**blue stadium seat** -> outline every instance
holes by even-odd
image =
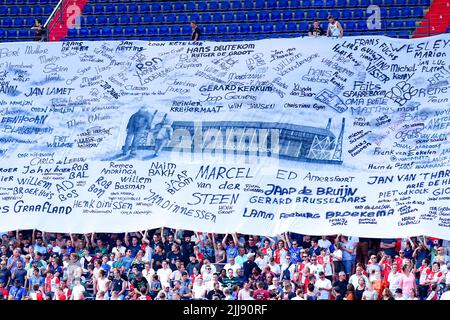
[[[358,31],[362,31],[367,30],[367,23],[364,19],[364,21],[359,21],[356,23],[356,27]]]
[[[165,15],[163,13],[159,13],[154,16],[154,21],[157,23],[164,23],[165,19]],[[197,18],[196,22],[198,20]]]
[[[138,14],[131,16],[131,23],[135,25],[138,25],[142,23],[142,15]]]
[[[73,29],[68,29],[68,37],[76,37],[77,35],[77,29],[75,28],[71,28]]]
[[[139,8],[137,4],[135,3],[130,3],[128,6],[128,13],[137,13],[139,12]]]
[[[223,1],[220,1],[220,10],[224,11],[232,9],[231,8],[231,2],[227,0]]]
[[[255,8],[258,9],[265,9],[266,1],[264,0],[256,0],[255,3]]]
[[[102,36],[105,37],[111,37],[112,35],[112,28],[108,26],[104,26],[102,29]]]
[[[205,27],[205,33],[208,34],[215,34],[216,32],[216,26],[213,24],[207,24]]]
[[[408,28],[416,28],[416,21],[414,20],[406,20],[405,22],[405,26]]]
[[[96,16],[92,15],[88,15],[90,16],[87,16],[86,20],[86,24],[89,25],[93,25],[97,24],[97,21]]]
[[[108,21],[109,24],[112,25],[117,25],[119,23],[119,19],[118,16],[114,15],[110,15]]]
[[[299,25],[298,28],[300,32],[306,31],[310,28],[308,28],[308,23],[305,21],[301,21],[300,23],[299,21]]]
[[[185,34],[191,34],[192,32],[192,30],[190,26],[188,25],[183,25],[182,28],[182,33]]]
[[[276,0],[268,0],[267,3],[267,9],[277,9],[278,7],[278,1]]]
[[[367,8],[371,3],[371,0],[360,0],[360,6],[363,7]]]
[[[116,9],[115,5],[111,3],[107,3],[109,4],[106,4],[105,9],[105,13],[108,14],[115,13]]]
[[[279,10],[273,10],[271,13],[271,19],[272,21],[276,21],[281,20],[281,11]]]
[[[172,24],[176,22],[177,20],[177,15],[174,13],[167,13],[166,16],[166,22],[168,23],[172,23]]]
[[[228,28],[228,32],[231,34],[238,34],[239,32],[239,28],[237,24],[230,24]]]
[[[90,4],[86,4],[83,9],[83,14],[93,14],[94,10],[93,11],[93,6]],[[38,7],[36,6],[33,8],[35,9]],[[39,7],[39,8],[43,9],[40,7]]]
[[[239,0],[234,0],[231,2],[231,6],[232,10],[238,10],[242,9],[243,5],[242,7],[242,2]]]
[[[359,0],[349,0],[347,1],[348,7],[358,7],[359,5]]]
[[[95,26],[91,28],[90,29],[90,36],[94,37],[95,36],[99,36],[100,34],[100,28]]]
[[[331,15],[337,20],[339,20],[341,17],[341,11],[337,9],[333,9],[331,10],[330,11],[330,15]]]
[[[184,12],[186,10],[185,5],[185,3],[180,1],[179,2],[175,2],[174,5],[174,11],[177,12]],[[181,34],[181,31],[180,32]]]
[[[160,12],[162,11],[162,7],[160,3],[156,2],[155,2],[151,4],[151,12],[158,13],[156,12]]]
[[[201,13],[200,16],[200,21],[203,23],[207,22],[211,22],[211,17],[210,13]]]
[[[240,33],[242,33],[246,34],[250,32],[250,24],[246,23],[242,23],[241,25],[240,23]]]
[[[400,30],[398,34],[399,38],[407,39],[410,38],[410,32],[407,30]]]
[[[291,0],[290,3],[290,8],[301,8],[301,4],[300,0]]]
[[[125,25],[130,24],[131,20],[129,15],[121,15],[119,18],[119,20],[120,24]]]
[[[424,12],[422,7],[417,7],[413,8],[413,16],[416,17],[422,17],[424,16]]]
[[[216,1],[211,1],[209,4],[208,9],[211,11],[215,11],[219,10],[219,6],[220,7],[218,2]]]
[[[355,22],[351,21],[349,21],[345,23],[344,30],[347,31],[347,30],[350,31],[356,30],[356,26]]]
[[[310,8],[314,7],[312,5],[312,1],[310,0],[303,0],[302,2],[302,6],[305,8]]]
[[[399,13],[398,8],[390,8],[388,12],[389,12],[389,18],[396,18],[400,17],[400,11]]]
[[[278,8],[282,9],[290,7],[289,6],[289,1],[287,0],[278,0]]]
[[[364,18],[365,14],[363,9],[354,9],[353,12],[353,18],[356,19],[360,19]]]
[[[9,14],[13,16],[14,15],[19,15],[20,11],[20,7],[18,6],[13,5],[15,6],[10,6],[9,9]]]
[[[163,2],[163,11],[165,11],[169,12],[173,11],[173,3],[169,1],[165,1],[167,2]],[[168,35],[168,31],[167,29],[167,33]]]
[[[89,29],[88,28],[84,28],[84,27],[80,29],[79,32],[79,36],[83,38],[87,37],[89,33]]]
[[[288,20],[292,20],[294,17],[294,12],[290,10],[284,10],[283,13],[283,20],[288,21]]]
[[[127,7],[128,6],[122,3],[118,3],[120,4],[117,4],[116,8],[116,12],[119,13],[126,13],[128,9]]]
[[[97,24],[101,25],[105,25],[108,24],[108,17],[104,15],[101,15],[97,16]],[[109,24],[111,24],[110,22]]]
[[[143,15],[143,23],[146,24],[152,24],[153,22],[153,16],[150,14],[145,14],[147,15]]]
[[[122,26],[114,26],[113,29],[113,35],[116,36],[122,36],[123,34],[123,30]]]
[[[407,0],[407,4],[411,6],[415,6],[419,4],[417,3],[420,1],[416,0]]]
[[[186,11],[194,11],[198,10],[196,8],[196,3],[192,1],[188,2],[186,4]]]
[[[285,25],[287,26],[287,31],[290,32],[295,32],[299,31],[297,29],[297,24],[294,22],[289,22]]]
[[[411,16],[411,9],[408,7],[405,7],[401,8],[401,16],[405,18],[410,18]]]
[[[30,16],[28,17],[26,17],[25,20],[27,22],[25,22],[27,26],[33,26],[34,24],[34,17]]]
[[[144,13],[146,14],[150,12],[150,5],[147,3],[142,3],[140,4],[139,5],[139,11],[140,13]]]
[[[104,8],[103,4],[98,4],[98,3],[94,5],[94,13],[98,15],[100,14],[104,14],[105,12],[105,6]]]
[[[316,17],[316,10],[307,10],[306,18],[309,20],[315,19]]]
[[[8,8],[5,6],[0,6],[0,15],[7,15],[8,13]]]
[[[223,17],[223,21],[226,22],[231,22],[235,20],[235,16],[233,12],[232,11],[228,11],[224,13]],[[216,18],[217,17],[214,17],[214,21],[217,21]],[[215,12],[214,15],[216,14]]]
[[[18,30],[14,29],[8,29],[7,32],[7,38],[14,39],[18,37]]]
[[[347,7],[347,0],[337,0],[336,7],[340,7],[341,8]]]
[[[256,11],[248,11],[247,14],[247,20],[251,22],[259,20],[258,19],[258,15]]]
[[[31,30],[27,29],[20,29],[19,32],[18,37],[24,39],[22,38],[26,38],[30,37],[30,33],[29,31]]]
[[[170,34],[173,35],[181,35],[182,27],[179,25],[172,25],[170,28]]]
[[[275,26],[276,33],[277,32],[285,32],[286,30],[286,26],[284,22],[277,22]]]
[[[254,33],[261,33],[263,29],[262,30],[262,25],[260,23],[254,22],[256,23],[251,24],[251,32]]]
[[[334,0],[326,0],[325,6],[331,8],[331,7],[335,7],[336,5],[336,1]]]
[[[21,15],[30,15],[31,13],[31,7],[27,5],[23,5],[22,7],[21,5]]]
[[[212,21],[217,22],[222,22],[224,19],[223,14],[220,12],[214,12],[212,15]],[[233,18],[234,18],[233,14],[232,17]],[[228,12],[231,13],[232,15],[232,12]],[[231,19],[230,21],[232,21]]]
[[[199,21],[200,19],[200,15],[196,13],[192,13],[190,14],[189,15],[189,21]]]
[[[135,36],[135,28],[132,26],[125,26],[124,29],[124,35],[127,37]]]
[[[261,11],[259,15],[259,21],[268,21],[270,20],[270,16],[268,11]]]
[[[325,5],[325,4],[324,0],[314,0],[314,6],[317,7],[324,7]]]
[[[265,23],[263,26],[263,31],[266,32],[272,32],[274,31],[274,27],[273,23]]]
[[[352,17],[352,11],[348,9],[344,9],[342,12],[342,19],[351,19]]]
[[[391,22],[391,26],[389,27],[397,29],[405,27],[404,26],[403,20],[394,20],[392,21]]]
[[[328,11],[324,9],[320,9],[322,10],[319,10],[318,14],[318,18],[322,20],[323,20],[327,19],[328,15]]]
[[[229,33],[227,31],[227,25],[223,24],[219,24],[218,26],[217,24],[217,33],[220,34],[225,34]]]
[[[246,15],[246,13],[242,11],[238,11],[237,13],[236,11],[235,17],[235,21],[240,22],[245,21],[247,20]]]
[[[294,15],[294,19],[297,20],[303,20],[305,15],[305,12],[302,10],[295,10]]]
[[[200,12],[207,11],[208,9],[208,5],[206,1],[199,1],[201,2],[197,2],[197,11]]]
[[[44,8],[44,15],[48,15],[47,16],[51,14],[53,11],[54,7],[51,5],[46,5]]]
[[[13,23],[14,27],[23,27],[25,24],[25,20],[23,18],[19,17],[13,19]]]
[[[136,29],[136,33],[140,35],[157,35],[158,31],[158,30],[157,26],[153,25],[151,25],[146,28],[145,26],[138,26]]]
[[[188,23],[189,19],[188,20],[188,15],[185,13],[178,13],[177,16],[177,22],[181,24]]]
[[[243,8],[248,9],[253,9],[253,0],[244,0],[244,3]]]

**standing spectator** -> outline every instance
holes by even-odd
[[[2,282],[5,286],[6,289],[9,286],[11,278],[11,272],[7,267],[7,262],[5,261],[1,261],[0,266],[0,282]]]
[[[358,284],[355,289],[355,296],[356,300],[362,300],[363,294],[366,289],[366,282],[364,278],[360,277],[358,280]]]
[[[265,300],[269,300],[270,296],[270,295],[269,291],[264,289],[264,285],[263,282],[259,281],[261,282],[257,282],[257,290],[254,291],[254,295],[253,296],[255,300],[260,301]]]
[[[332,285],[330,280],[326,278],[325,277],[325,273],[320,271],[319,276],[319,280],[318,278],[315,284],[316,285],[318,289],[320,294],[319,299],[322,300],[329,300],[330,298],[330,294],[332,290]]]
[[[343,37],[343,29],[341,25],[334,17],[330,15],[328,18],[329,23],[328,25],[327,32],[327,36],[330,37]]]
[[[11,287],[9,291],[9,300],[24,300],[27,295],[27,292],[25,288],[23,287],[21,282],[19,281],[21,280],[16,279],[14,282],[14,286]]]
[[[311,37],[316,37],[323,36],[325,33],[321,26],[320,25],[318,20],[316,19],[314,19],[313,24],[309,29],[308,35]]]
[[[285,235],[285,240],[288,246],[288,250],[291,258],[291,262],[295,264],[299,261],[301,260],[300,253],[301,250],[298,244],[297,240],[293,240],[292,243],[290,242],[289,237],[286,232]]]
[[[416,283],[414,274],[411,271],[411,269],[409,265],[404,265],[402,269],[402,276],[400,284],[400,289],[402,290],[403,294],[405,297],[405,299],[408,299],[410,294],[410,289],[412,288],[416,289]]]
[[[232,241],[231,238],[228,242],[228,246],[226,243],[227,243],[227,239],[229,234],[227,233],[224,237],[222,241],[222,244],[225,249],[226,253],[226,262],[228,263],[230,262],[230,258],[235,258],[238,254],[238,242],[236,233],[233,233],[232,236]]]
[[[338,291],[341,296],[344,297],[346,296],[348,281],[346,280],[346,276],[345,272],[341,271],[340,273],[339,271],[338,279],[333,285],[334,288],[339,288]]]
[[[46,37],[47,31],[45,27],[43,25],[41,19],[35,19],[35,23],[33,27],[30,28],[34,30],[35,30],[35,36],[34,40],[37,41],[41,42],[46,41]]]
[[[285,263],[286,263],[286,257],[288,254],[288,250],[285,246],[285,242],[283,240],[279,240],[277,243],[277,248],[274,252],[273,254],[274,260],[277,265],[281,265]]]
[[[191,40],[194,41],[199,41],[200,35],[201,35],[201,31],[196,22],[197,21],[192,21],[190,24],[192,29]]]
[[[389,273],[387,279],[385,276],[385,280],[387,280],[387,284],[389,285],[389,289],[392,294],[393,291],[394,293],[396,289],[400,287],[400,286],[402,275],[400,272],[398,272],[399,269],[397,263],[394,262],[392,266],[391,272]]]
[[[262,269],[254,262],[255,253],[251,252],[247,254],[247,260],[244,262],[243,267],[243,272],[246,277],[249,277],[251,274],[251,270],[252,272],[253,268]]]
[[[213,237],[214,255],[215,263],[220,264],[220,263],[224,263],[227,261],[226,252],[224,248],[224,245],[220,242],[216,242],[213,233]]]

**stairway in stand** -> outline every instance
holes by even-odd
[[[424,18],[414,32],[412,37],[417,38],[444,33],[445,33],[450,26],[450,0],[434,0],[431,4]]]

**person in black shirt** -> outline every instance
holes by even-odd
[[[39,19],[35,19],[35,24],[31,29],[35,30],[35,36],[34,40],[37,41],[41,42],[46,41],[46,29],[43,25],[41,20]]]
[[[321,26],[320,26],[318,21],[316,18],[313,23],[313,26],[310,27],[308,35],[314,37],[323,36],[325,33]]]
[[[191,40],[196,41],[198,41],[201,34],[201,33],[200,29],[195,21],[192,21],[191,24],[192,31]]]
[[[340,273],[339,271],[339,276],[338,280],[333,284],[334,291],[335,290],[340,294],[342,298],[345,297],[345,296],[347,292],[348,281],[346,280],[346,276],[345,272],[341,271]]]

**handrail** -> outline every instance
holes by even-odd
[[[62,4],[63,4],[65,0],[59,0],[58,4],[56,5],[51,14],[47,20],[44,25],[45,28],[47,28],[49,24],[53,19],[53,18],[56,14],[59,9],[62,9]],[[60,20],[62,24],[62,10],[60,10]]]

